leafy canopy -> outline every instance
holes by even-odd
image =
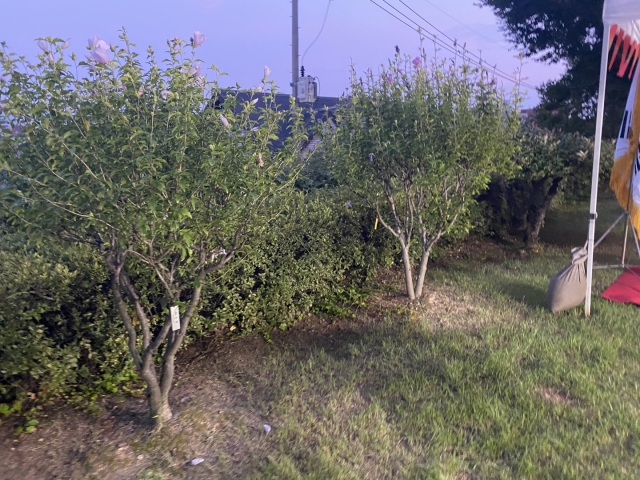
[[[254,237],[269,226],[269,220],[278,213],[276,199],[287,192],[294,176],[289,175],[304,133],[299,111],[276,109],[273,86],[267,79],[267,69],[260,88],[270,91],[262,97],[265,107],[256,108],[257,97],[241,102],[234,92],[223,92],[216,81],[203,78],[194,51],[205,39],[196,31],[188,55],[185,43],[177,39],[168,42],[168,57],[159,64],[150,48],[143,64],[124,32],[121,37],[124,47],[111,46],[95,37],[90,43],[88,60],[67,62],[62,39],[40,39],[38,44],[43,50],[35,64],[9,53],[4,44],[0,56],[1,66],[0,160],[6,172],[6,188],[0,190],[0,209],[34,238],[50,235],[90,245],[100,252],[110,272],[113,299],[129,335],[129,349],[136,366],[149,386],[152,414],[162,420],[170,417],[167,400],[173,374],[173,359],[199,306],[202,284],[208,275],[223,268]],[[173,332],[167,308],[172,304],[181,307],[181,329]],[[284,125],[289,125],[289,141],[276,152],[271,145]],[[161,373],[158,378],[153,361],[158,351],[163,351]]]
[[[506,100],[485,71],[475,70],[461,60],[423,66],[424,58],[417,58],[412,61],[398,55],[376,75],[369,70],[363,79],[352,76],[350,96],[336,115],[337,129],[328,142],[335,160],[336,177],[376,212],[382,225],[398,239],[403,252],[408,295],[412,299],[420,297],[430,249],[444,235],[466,233],[469,228],[469,210],[475,195],[487,186],[492,174],[510,170],[518,113]],[[421,246],[421,256],[417,282],[413,285],[409,249],[415,239]]]

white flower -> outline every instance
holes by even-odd
[[[50,49],[50,47],[49,42],[47,42],[43,40],[38,40],[37,43],[37,45],[43,52],[48,53]]]
[[[258,153],[258,165],[259,167],[263,167],[264,166],[264,162],[261,153]]]
[[[109,58],[106,49],[101,48],[97,48],[93,49],[90,54],[90,59],[95,61],[98,63],[104,64],[108,63],[110,59]]]
[[[224,115],[220,114],[219,118],[220,118],[221,123],[226,127],[228,128],[229,127],[229,123],[227,119],[226,119]]]
[[[199,31],[195,31],[192,38],[191,37],[191,42],[194,47],[197,47],[201,45],[206,40],[206,36],[202,33]]]
[[[109,50],[110,49],[110,45],[106,42],[99,37],[101,36],[96,35],[88,39],[88,44],[90,48],[100,48],[105,50]]]
[[[271,71],[269,67],[267,66],[265,66],[264,69],[264,79],[265,79],[270,75]]]
[[[197,77],[200,77],[201,73],[201,65],[200,63],[196,63],[192,65],[189,71],[189,74],[194,75]]]
[[[167,90],[162,90],[160,94],[164,100],[167,100],[168,96],[169,98],[170,92]]]

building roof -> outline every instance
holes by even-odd
[[[318,97],[316,101],[312,104],[302,104],[305,126],[309,136],[308,140],[302,148],[305,148],[312,143],[314,130],[316,124],[335,118],[335,111],[342,98],[338,97]],[[239,111],[244,103],[257,99],[256,106],[257,112],[253,114],[251,120],[259,121],[260,110],[268,107],[267,100],[271,98],[271,94],[262,92],[255,92],[243,90],[239,91],[235,90],[227,89],[222,91],[219,97],[214,100],[214,107],[220,105],[228,95],[236,96],[239,105],[236,107]],[[280,149],[284,144],[290,133],[291,122],[288,120],[281,123],[279,131],[277,134],[279,140],[275,140],[272,145],[274,150]],[[277,93],[275,96],[275,108],[279,111],[286,111],[290,110],[292,96],[288,94],[283,94]]]

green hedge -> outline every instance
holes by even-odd
[[[115,390],[118,385],[135,377],[127,348],[125,331],[113,307],[109,290],[108,273],[99,257],[86,247],[55,242],[34,246],[18,233],[0,233],[0,296],[4,299],[0,306],[0,402],[3,413],[24,410],[55,397]],[[275,218],[267,232],[252,241],[228,268],[206,285],[200,314],[192,321],[189,341],[216,330],[235,335],[291,326],[311,310],[338,311],[348,303],[357,303],[362,286],[369,280],[379,264],[392,262],[396,245],[380,228],[374,229],[375,218],[372,213],[353,205],[335,189],[323,189],[305,195],[301,193],[289,204],[281,206],[282,213]],[[154,296],[156,288],[150,283],[143,293]]]
[[[108,295],[106,270],[92,251],[83,247],[52,243],[30,247],[24,236],[4,233],[0,236],[0,328],[0,397],[1,411],[18,410],[64,394],[70,394],[92,383],[102,383],[105,389],[112,389],[123,379],[132,375],[124,332],[120,325]]]
[[[260,241],[245,250],[238,261],[207,286],[201,318],[203,332],[222,326],[238,332],[265,330],[275,327],[286,328],[301,318],[313,308],[320,309],[336,303],[354,301],[355,292],[371,277],[377,265],[389,262],[395,247],[380,229],[374,230],[374,217],[366,211],[348,206],[348,202],[333,189],[300,196],[289,205],[286,213],[276,220]]]

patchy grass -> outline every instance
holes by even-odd
[[[140,419],[145,408],[140,399],[105,399],[103,413],[97,418],[66,410],[56,411],[37,434],[3,442],[0,465],[7,478],[223,478],[323,479],[446,478],[640,478],[640,333],[637,308],[594,299],[592,318],[584,318],[581,309],[554,315],[545,310],[547,279],[569,261],[569,247],[583,244],[587,225],[574,225],[585,211],[570,207],[551,215],[543,238],[552,238],[562,246],[544,245],[535,256],[514,250],[477,261],[478,253],[461,254],[429,273],[428,293],[420,306],[409,305],[402,295],[402,279],[392,272],[380,278],[381,289],[352,320],[309,319],[288,332],[273,334],[272,344],[257,336],[226,343],[221,346],[201,344],[198,349],[211,347],[212,354],[195,358],[181,369],[172,400],[177,414],[175,422],[159,433],[149,434]],[[601,247],[598,258],[616,258],[621,240],[619,231]],[[598,271],[595,278],[595,290],[600,293],[619,272]],[[607,207],[615,218],[615,209],[605,204],[598,229],[606,229]],[[196,456],[205,460],[195,467],[186,463]],[[273,430],[265,435],[262,424],[269,424]],[[567,234],[556,231],[571,227]]]

